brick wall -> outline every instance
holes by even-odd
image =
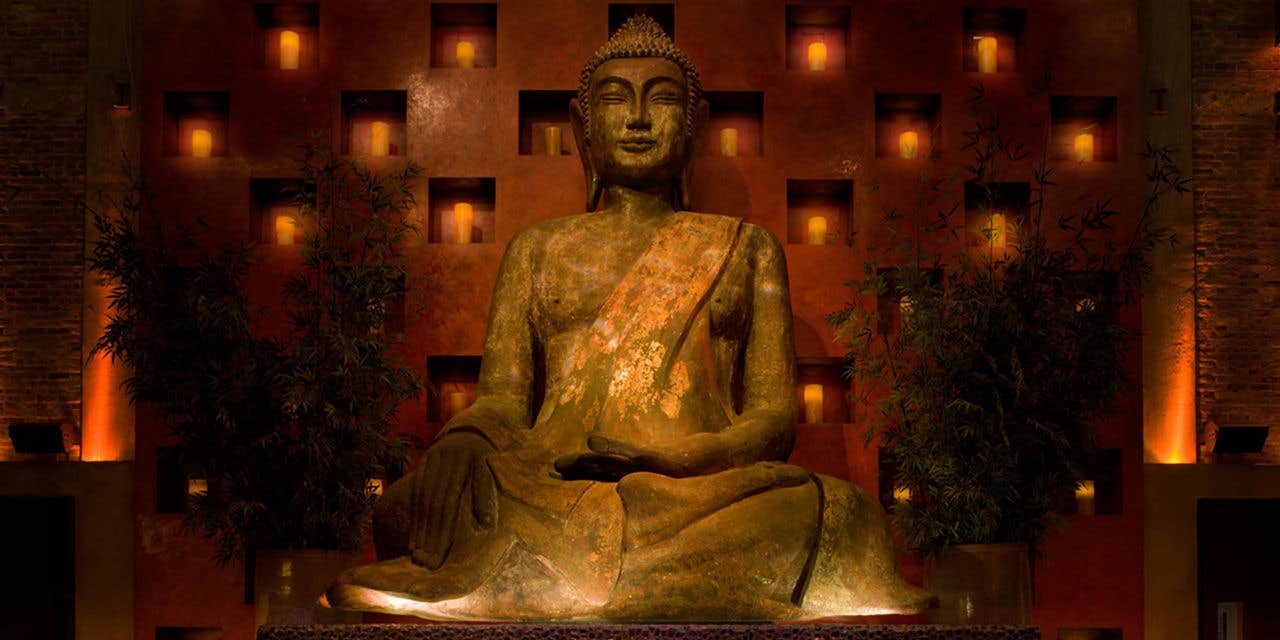
[[[64,440],[70,449],[79,446],[81,321],[84,229],[83,216],[69,201],[85,195],[85,98],[88,57],[89,4],[81,0],[0,0],[0,329],[0,429],[15,421],[56,421],[64,424]],[[6,434],[0,438],[0,461],[13,455]]]
[[[1270,0],[1192,0],[1192,45],[1194,206],[1196,213],[1196,293],[1198,430],[1202,433],[1210,420],[1219,425],[1262,424],[1280,428],[1280,341],[1276,325],[1280,318],[1280,136],[1276,97],[1280,87],[1280,48],[1275,47],[1276,29],[1275,3]],[[1273,433],[1263,457],[1269,462],[1280,462],[1280,435]]]

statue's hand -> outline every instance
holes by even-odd
[[[478,435],[460,432],[447,434],[427,450],[414,473],[410,549],[413,562],[433,570],[439,568],[448,556],[454,540],[454,532],[460,518],[469,516],[477,529],[484,530],[492,527],[497,516],[496,491],[493,476],[484,458],[495,448]]]
[[[627,473],[639,471],[648,471],[674,477],[686,477],[717,472],[733,466],[730,442],[721,434],[708,432],[691,435],[669,443],[637,445],[598,434],[589,436],[587,443],[591,453],[575,456],[577,468],[592,465],[610,473],[606,474],[616,479]],[[558,459],[557,469],[564,473]]]

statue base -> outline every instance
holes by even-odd
[[[1036,627],[986,626],[808,624],[597,624],[453,623],[440,624],[380,624],[301,626],[265,626],[258,629],[257,640],[730,640],[1041,640],[1040,630]]]

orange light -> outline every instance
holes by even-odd
[[[998,72],[998,41],[996,37],[988,36],[977,38],[978,69],[980,73],[991,74]]]
[[[213,144],[212,132],[206,129],[197,128],[192,130],[191,137],[191,155],[194,157],[206,158],[211,156]]]
[[[296,227],[296,222],[292,216],[286,213],[280,213],[275,219],[275,235],[276,245],[281,246],[293,245],[295,243]]]
[[[83,406],[80,460],[90,462],[130,460],[133,456],[133,411],[126,395],[121,388],[121,383],[128,374],[125,365],[118,361],[112,361],[109,355],[102,352],[86,362],[82,372]],[[109,319],[105,312],[109,290],[105,285],[87,283],[85,291],[87,330],[93,330],[92,340],[101,336]]]
[[[1077,514],[1080,515],[1090,516],[1095,515],[1095,482],[1091,480],[1087,480],[1080,483],[1075,492],[1075,496],[1077,504]]]
[[[1007,237],[1008,223],[1005,215],[999,212],[990,214],[988,227],[983,231],[988,234],[989,245],[993,249],[1004,249],[1007,245]]]
[[[904,159],[916,159],[919,147],[919,136],[917,132],[913,130],[908,130],[899,135],[899,149],[900,157]]]
[[[893,498],[895,503],[901,503],[910,502],[912,493],[909,488],[901,487],[895,487],[893,490]]]
[[[815,216],[809,219],[807,225],[807,236],[808,244],[813,245],[822,245],[826,243],[827,229],[827,221],[825,217]]]
[[[300,37],[297,32],[290,30],[285,30],[281,32],[279,45],[280,49],[280,69],[285,70],[295,70],[299,68],[300,56]]]
[[[375,156],[387,156],[390,152],[390,126],[387,122],[379,121],[371,122],[370,131],[370,155]]]
[[[1172,355],[1163,403],[1165,411],[1156,419],[1144,424],[1144,459],[1148,462],[1170,464],[1188,464],[1196,462],[1195,405],[1195,378],[1194,347],[1183,346]],[[1178,331],[1180,338],[1174,343],[1182,345],[1195,345],[1194,317],[1185,313]]]
[[[472,42],[466,41],[461,41],[456,45],[455,54],[458,68],[472,69],[475,65],[476,51],[475,46]]]
[[[806,384],[803,388],[805,423],[810,424],[820,424],[823,420],[823,413],[824,399],[823,386],[820,384]]]
[[[826,69],[827,63],[827,48],[824,42],[814,42],[809,44],[807,50],[807,55],[808,69],[812,71],[822,71]]]
[[[1090,133],[1079,133],[1074,140],[1074,155],[1077,162],[1091,162],[1094,158],[1094,136]]]
[[[735,128],[723,128],[720,132],[720,145],[721,155],[725,157],[734,157],[738,155],[739,130]]]
[[[473,230],[474,218],[474,210],[471,204],[463,202],[459,202],[454,205],[455,242],[459,244],[467,244],[471,242]]]

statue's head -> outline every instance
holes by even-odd
[[[616,184],[642,189],[670,187],[675,208],[688,208],[688,187],[692,161],[707,121],[708,109],[696,71],[687,55],[679,49],[651,17],[641,14],[627,20],[585,64],[576,98],[571,101],[571,116],[587,179],[587,210],[595,210],[605,184]]]

